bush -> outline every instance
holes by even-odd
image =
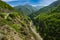
[[[18,25],[17,24],[13,24],[12,27],[13,28],[18,32]]]
[[[12,13],[8,15],[12,18],[16,18],[18,15],[18,13]]]

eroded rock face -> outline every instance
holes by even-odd
[[[5,26],[0,26],[0,40],[23,40],[21,39],[20,38],[17,32],[7,25],[3,25]]]

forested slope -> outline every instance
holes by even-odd
[[[60,5],[57,5],[56,7],[51,10],[51,12],[44,13],[42,14],[37,15],[39,16],[34,17],[35,22],[34,20],[34,22],[37,27],[36,27],[38,32],[41,34],[44,40],[60,40]]]

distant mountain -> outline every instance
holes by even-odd
[[[16,10],[21,11],[22,11],[23,14],[28,15],[38,10],[34,7],[28,4],[24,4],[26,5],[22,5],[14,7]]]
[[[60,5],[60,1],[59,0],[54,2],[48,6],[42,8],[38,11],[31,14],[30,17],[34,17],[37,16],[42,13],[48,13],[52,11],[59,5]]]
[[[34,7],[38,10],[37,11],[42,8],[46,6],[36,6]]]

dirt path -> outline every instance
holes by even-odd
[[[36,40],[43,40],[41,36],[31,27],[33,27],[32,20],[30,23],[30,27],[29,28],[33,35],[35,39]]]

